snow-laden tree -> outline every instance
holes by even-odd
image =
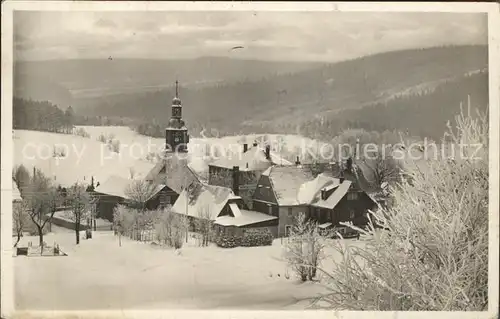
[[[326,284],[332,292],[321,299],[332,309],[378,310],[445,311],[486,310],[488,306],[488,123],[484,117],[473,117],[462,113],[457,119],[457,127],[449,132],[452,142],[446,148],[455,147],[455,156],[451,159],[425,158],[425,165],[407,166],[408,179],[393,190],[394,205],[387,209],[374,212],[370,215],[384,230],[371,228],[363,232],[367,241],[365,248],[345,246],[339,241],[338,249],[342,258],[330,269],[323,269],[328,278]]]
[[[114,208],[113,215],[113,226],[115,234],[119,236],[119,247],[122,244],[121,237],[125,235],[132,235],[132,230],[135,224],[136,224],[137,212],[135,209],[132,209],[124,205],[119,204]]]
[[[210,205],[206,205],[200,207],[197,213],[197,217],[194,219],[194,223],[195,231],[199,233],[201,237],[199,244],[203,247],[208,246],[213,237],[213,223]]]
[[[147,210],[146,203],[155,193],[157,186],[158,185],[144,180],[134,180],[126,187],[125,193],[128,199],[128,206],[134,209],[135,222],[134,225],[133,233],[136,240],[140,240],[142,231],[152,229],[154,217],[152,211]]]
[[[73,221],[75,229],[76,241],[77,246],[80,240],[80,232],[81,224],[85,221],[89,221],[90,217],[91,217],[90,212],[91,205],[90,203],[91,199],[90,195],[86,190],[86,186],[82,184],[76,183],[67,190],[67,202],[69,205],[68,218]]]
[[[316,276],[318,267],[323,256],[324,240],[318,232],[318,226],[316,222],[307,219],[305,213],[300,213],[295,219],[290,231],[289,237],[287,238],[285,246],[285,257],[289,266],[302,281],[313,280]]]
[[[50,222],[54,215],[56,207],[60,201],[60,196],[55,187],[51,183],[50,179],[44,175],[41,171],[34,169],[34,172],[30,179],[29,184],[25,186],[22,195],[25,201],[28,215],[36,228],[38,233],[40,246],[43,248],[44,240],[43,242],[44,229],[48,222]]]

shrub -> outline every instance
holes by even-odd
[[[98,137],[97,140],[102,143],[107,143],[107,139],[105,135],[101,133]]]
[[[64,148],[62,147],[55,147],[54,145],[53,152],[52,156],[55,158],[62,157],[66,157],[66,153]]]
[[[269,230],[267,228],[263,229],[249,229],[245,230],[244,234],[241,240],[241,246],[245,247],[266,246],[272,245],[273,241],[273,236]]]
[[[184,241],[185,241],[189,226],[189,222],[186,216],[177,214],[167,210],[163,211],[159,211],[158,218],[154,226],[155,230],[156,239],[158,243],[166,245],[173,248],[178,249],[182,248]]]
[[[74,131],[74,133],[75,135],[80,136],[86,138],[90,138],[90,134],[82,128],[79,128]]]
[[[108,144],[107,144],[109,149],[114,152],[119,153],[120,151],[120,141],[118,140],[108,140]]]
[[[233,248],[237,247],[241,245],[241,237],[233,235],[218,235],[215,239],[216,245],[222,248]]]

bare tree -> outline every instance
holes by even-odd
[[[39,237],[39,243],[43,250],[43,230],[47,223],[52,219],[55,212],[56,206],[60,198],[56,188],[51,185],[50,179],[46,177],[43,173],[38,170],[34,169],[34,173],[30,181],[30,183],[26,188],[23,195],[26,200],[28,215],[37,229]]]
[[[146,203],[155,193],[157,186],[156,184],[147,181],[141,180],[134,180],[126,187],[125,193],[128,199],[130,206],[140,210],[140,211],[144,211],[146,208]]]
[[[12,247],[17,247],[17,246],[23,235],[26,226],[29,220],[29,217],[27,213],[27,209],[26,202],[23,201],[19,202],[13,202],[13,233],[17,236],[16,241]]]
[[[390,146],[380,146],[380,150],[364,157],[361,160],[364,165],[369,171],[368,178],[370,183],[377,188],[381,188],[384,183],[387,183],[389,185],[393,185],[400,181],[401,167],[398,161],[394,159],[392,155],[390,150]]]
[[[80,230],[82,221],[88,220],[90,216],[90,194],[86,191],[86,187],[82,184],[76,183],[68,189],[67,198],[70,207],[69,218],[74,222],[75,228],[76,240],[76,244],[79,244],[80,238]]]

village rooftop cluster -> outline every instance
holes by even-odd
[[[482,144],[450,144],[445,147],[425,139],[421,142],[390,144],[365,143],[353,145],[346,143],[335,145],[324,143],[320,145],[316,145],[302,138],[300,148],[297,152],[299,158],[308,158],[314,161],[334,161],[341,162],[347,160],[354,153],[357,160],[361,158],[371,160],[378,158],[392,158],[398,160],[414,160],[465,159],[476,160],[482,158]],[[184,145],[176,145],[172,146],[166,143],[159,145],[149,139],[145,146],[143,143],[120,144],[120,152],[113,154],[107,151],[107,144],[102,144],[98,155],[103,166],[108,160],[119,161],[123,158],[138,160],[143,159],[149,154],[154,153],[157,159],[167,159],[174,156],[180,159],[188,159],[188,152],[178,152]],[[56,165],[70,153],[75,154],[71,158],[76,160],[77,164],[81,162],[84,153],[88,151],[85,144],[80,145],[64,143],[51,144],[47,143],[26,143],[22,150],[22,157],[29,160],[46,160],[55,157]],[[209,144],[189,144],[193,151],[203,147],[203,158],[215,160],[223,158],[233,158],[241,160],[244,153],[240,151],[243,145],[239,143],[224,143],[215,141]],[[283,148],[283,144],[272,142],[266,142],[266,146],[278,152]],[[54,150],[58,150],[63,155],[54,156]]]

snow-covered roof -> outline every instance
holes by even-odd
[[[229,205],[234,216],[222,216],[215,219],[214,223],[223,226],[234,226],[239,227],[277,219],[277,217],[261,213],[254,211],[239,209],[236,204],[231,203]]]
[[[321,195],[315,197],[311,203],[312,206],[324,208],[333,209],[347,193],[352,183],[352,182],[348,180],[344,180],[334,191],[326,200],[321,199]]]
[[[156,163],[146,175],[145,180],[160,180],[162,184],[164,184],[177,193],[180,194],[185,187],[194,183],[201,183],[199,178],[188,165],[188,160],[180,158],[174,155],[170,155],[163,159],[162,159]]]
[[[227,157],[221,158],[210,164],[210,166],[213,166],[231,169],[235,166],[239,167],[241,171],[248,171],[263,170],[267,169],[271,165],[278,165],[289,166],[293,164],[276,153],[270,150],[270,159],[266,159],[265,149],[259,146],[254,146],[246,151],[245,153],[241,153],[233,154]]]
[[[95,192],[103,194],[115,196],[126,199],[129,199],[127,192],[128,187],[134,182],[140,181],[136,179],[128,179],[118,176],[114,175],[109,177],[106,181],[95,188]],[[156,187],[151,191],[150,198],[154,196],[160,192],[166,185],[160,184],[154,186]]]
[[[19,190],[16,183],[13,180],[12,183],[12,201],[22,201],[22,198]]]
[[[313,180],[305,183],[301,185],[298,194],[298,199],[299,203],[307,204],[312,202],[318,195],[318,193],[321,193],[321,190],[324,189],[328,191],[339,186],[340,182],[338,179],[328,176],[325,174],[320,174]]]
[[[228,201],[228,200],[241,199],[241,197],[235,195],[230,188],[223,187],[198,183],[194,183],[183,190],[173,206],[172,211],[176,213],[198,218],[203,217],[208,217],[212,220],[216,219]]]
[[[351,180],[345,179],[341,184],[340,179],[331,176],[330,174],[322,173],[314,177],[312,172],[309,167],[305,166],[284,167],[274,166],[263,172],[262,175],[268,176],[279,205],[284,206],[310,205],[324,208],[333,209],[347,193],[353,184]],[[326,191],[329,196],[325,199],[321,198],[321,191]]]
[[[95,192],[103,194],[115,196],[123,198],[126,198],[126,188],[131,184],[132,180],[120,176],[112,175],[105,181],[95,188]]]
[[[314,177],[310,169],[306,167],[288,166],[274,166],[264,171],[262,175],[268,176],[277,200],[280,206],[294,206],[303,204],[302,198],[299,199],[299,190],[304,183],[314,180]],[[303,198],[305,195],[301,195]]]

